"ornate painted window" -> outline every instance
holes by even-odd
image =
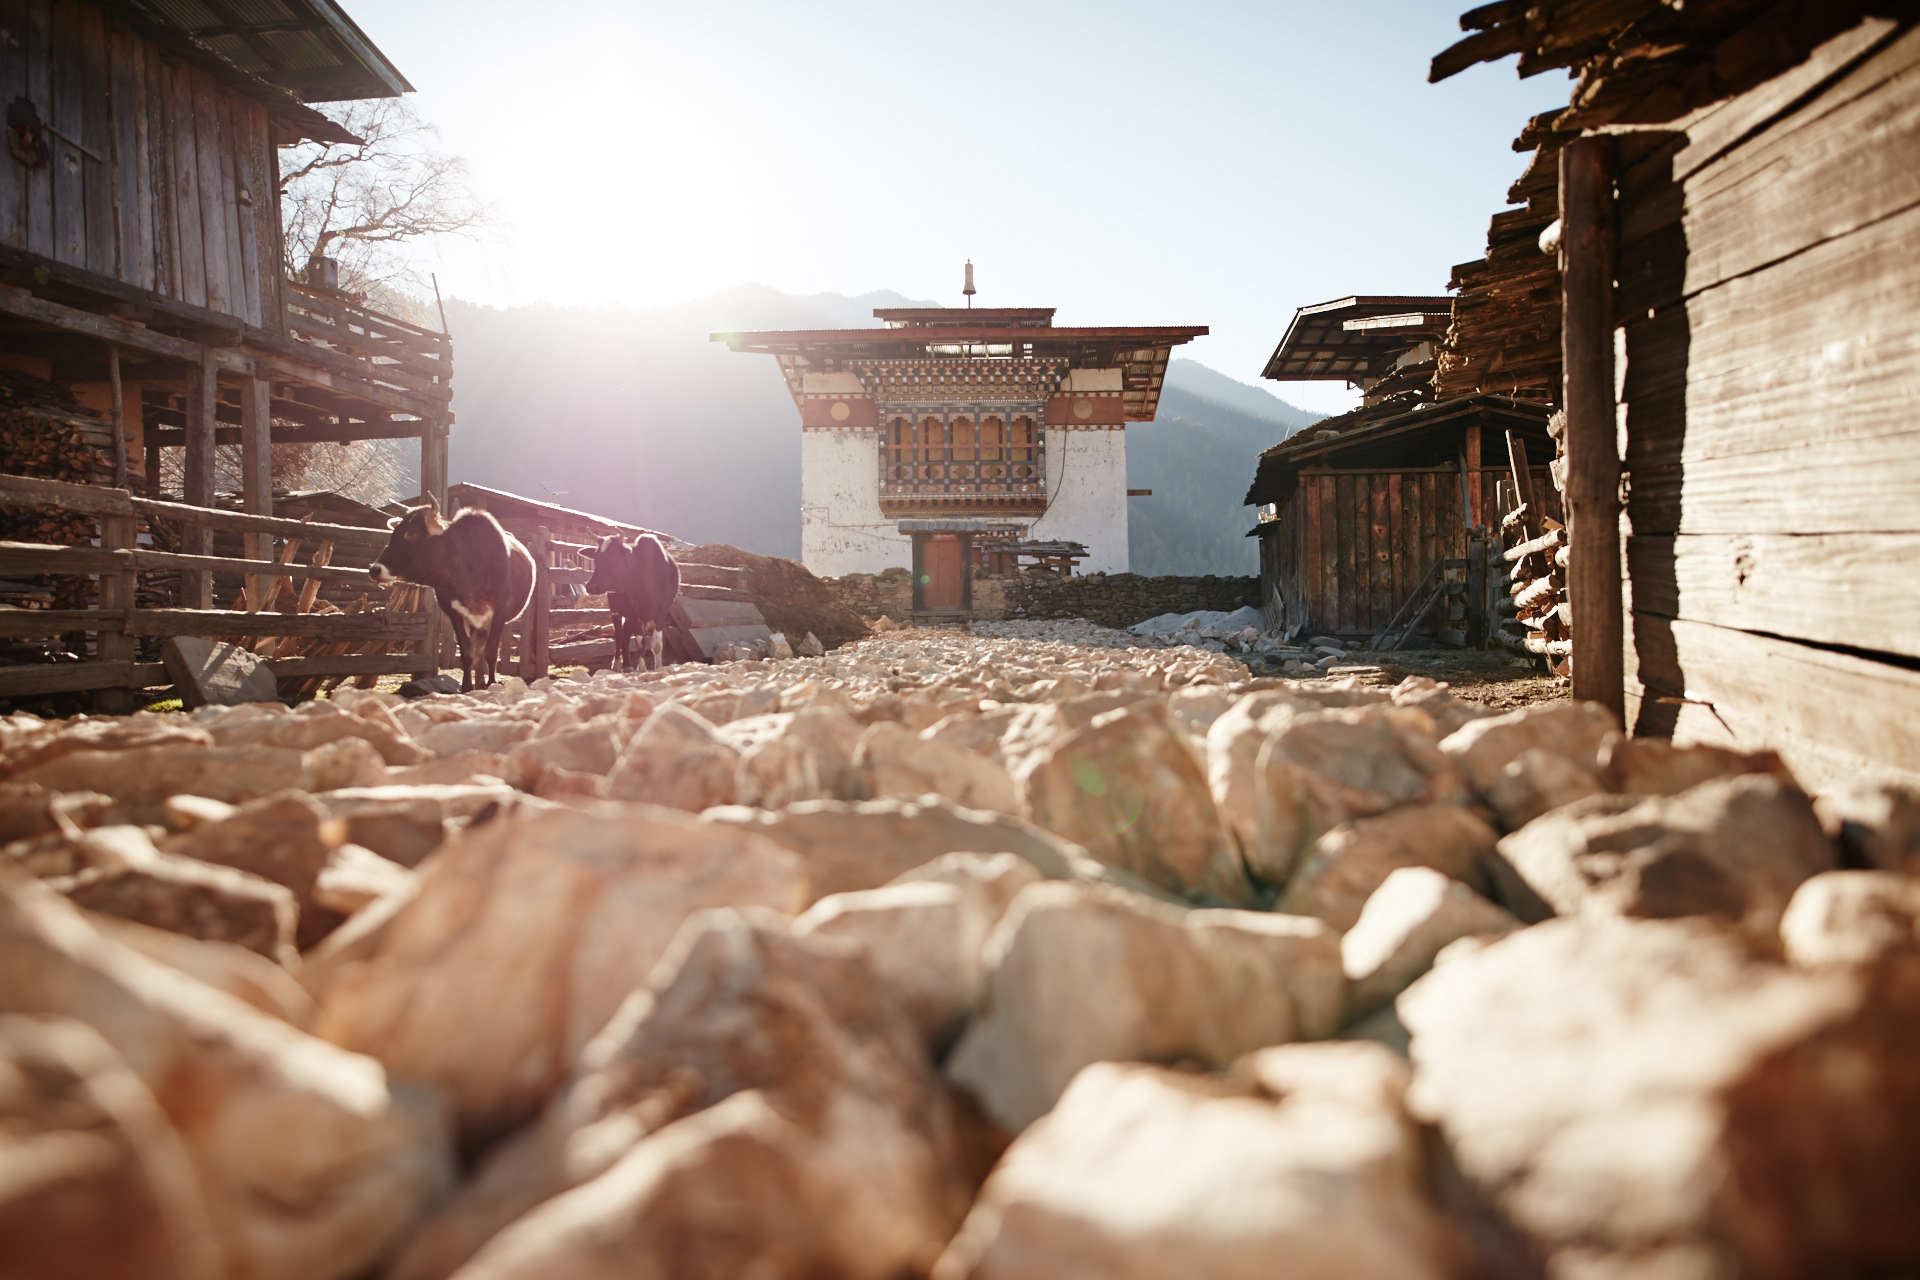
[[[885,511],[950,509],[1045,510],[1043,443],[1037,413],[954,406],[932,411],[922,409],[887,417],[880,432],[881,502]]]

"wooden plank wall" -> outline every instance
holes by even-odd
[[[1467,556],[1458,471],[1425,470],[1400,473],[1332,470],[1300,472],[1297,488],[1278,513],[1280,528],[1262,539],[1274,547],[1263,551],[1263,576],[1270,575],[1265,596],[1285,601],[1285,623],[1312,632],[1370,634],[1385,628],[1437,559]],[[1483,520],[1497,470],[1482,468]],[[1534,471],[1535,492],[1554,493],[1545,468]]]
[[[1920,305],[1920,33],[1870,23],[1817,52],[1809,64],[1726,104],[1622,172],[1618,314],[1624,318],[1627,502],[1628,718],[1639,733],[1781,750],[1805,783],[1815,787],[1869,775],[1920,783]]]
[[[81,145],[51,137],[52,164],[29,170],[8,157],[0,167],[0,243],[273,330],[280,330],[280,260],[266,107],[164,53],[84,0],[0,0],[0,24],[18,44],[0,55],[0,102],[25,94],[52,127]]]

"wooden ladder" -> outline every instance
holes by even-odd
[[[1445,557],[1435,561],[1419,583],[1407,597],[1385,628],[1371,639],[1369,647],[1375,651],[1398,651],[1446,592]]]

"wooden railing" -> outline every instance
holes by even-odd
[[[452,347],[449,337],[345,301],[337,295],[289,280],[284,283],[286,306],[285,325],[290,336],[302,344],[320,347],[350,358],[360,365],[370,381],[444,402],[451,399]]]
[[[384,549],[388,530],[267,517],[142,498],[124,490],[0,475],[0,507],[50,509],[99,519],[98,547],[0,542],[0,576],[52,574],[98,577],[98,607],[81,609],[0,608],[0,639],[39,639],[82,633],[92,636],[92,657],[81,661],[0,667],[0,698],[65,692],[138,689],[172,684],[163,663],[135,661],[138,637],[190,636],[232,640],[267,657],[284,694],[308,692],[324,683],[389,674],[418,674],[436,669],[437,618],[431,593],[419,587],[380,588],[363,569],[329,566],[335,548]],[[182,554],[138,546],[139,523],[143,522],[268,535],[286,540],[275,559],[258,559]],[[244,583],[229,609],[137,606],[138,574],[156,569],[181,572],[183,598],[206,600],[215,574],[237,577]],[[321,583],[365,584],[368,592],[343,610],[317,601]],[[296,558],[307,545],[313,547],[305,564]],[[291,612],[275,610],[291,594]]]
[[[591,553],[595,547],[555,539],[544,527],[512,530],[525,541],[536,562],[536,584],[528,609],[506,630],[499,671],[532,680],[547,675],[555,667],[582,666],[597,668],[612,666],[616,657],[612,632],[613,616],[609,608],[567,607],[575,597],[562,597],[558,588],[569,585],[584,586],[592,577],[592,568],[582,562],[582,553]],[[745,571],[734,567],[680,562],[681,597],[693,599],[751,600],[744,588]]]

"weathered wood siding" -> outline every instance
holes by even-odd
[[[1621,172],[1619,293],[1627,481],[1628,719],[1639,732],[1727,744],[1780,747],[1809,786],[1873,774],[1920,782],[1920,248],[1920,30],[1894,38],[1887,23],[1830,45],[1805,66],[1726,104]]]
[[[30,170],[8,156],[0,157],[0,243],[278,332],[280,263],[271,147],[266,108],[172,57],[83,0],[0,0],[0,24],[11,38],[0,54],[0,102],[26,95],[59,137],[50,137],[51,163]]]
[[[1263,604],[1271,610],[1278,599],[1278,622],[1304,632],[1372,634],[1385,628],[1437,559],[1468,556],[1459,471],[1426,469],[1395,472],[1349,470],[1301,471],[1293,494],[1278,507],[1278,520],[1262,534]],[[1534,470],[1535,491],[1549,494],[1550,515],[1560,516],[1546,469]],[[1483,469],[1482,494],[1490,493],[1496,472]],[[1449,624],[1431,616],[1423,629]]]

